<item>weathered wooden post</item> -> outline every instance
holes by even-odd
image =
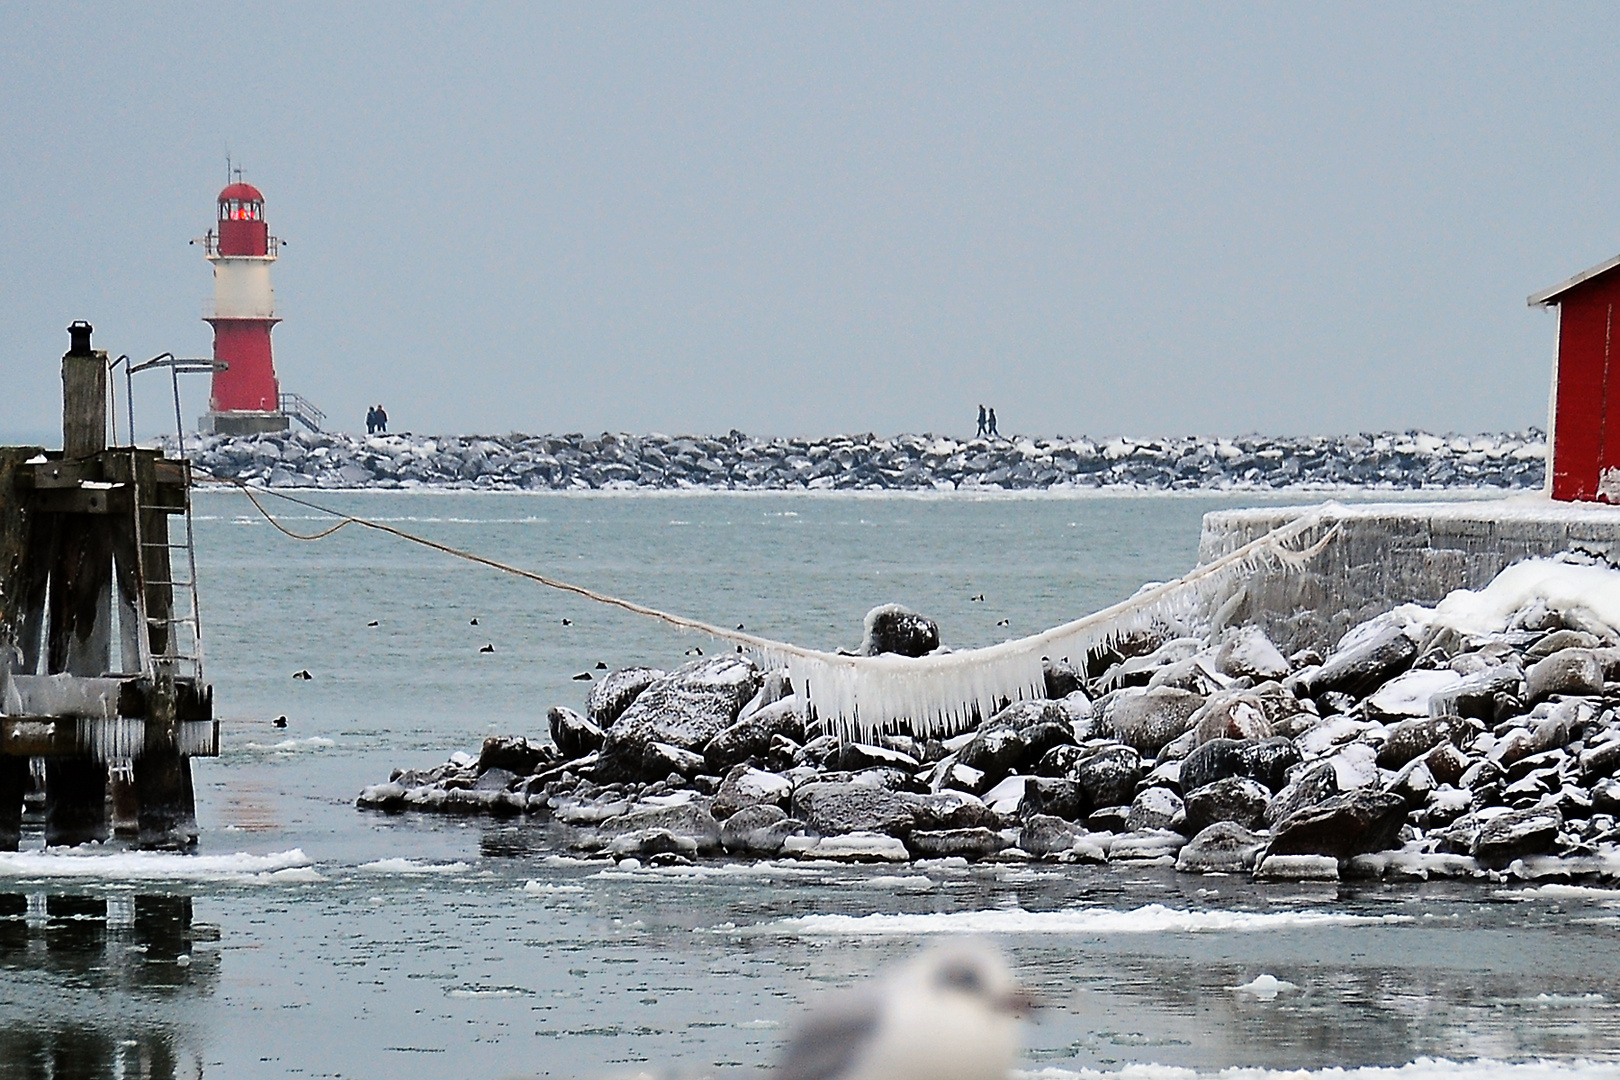
[[[109,671],[111,623],[112,546],[107,514],[72,513],[56,515],[49,624],[48,672],[101,678]],[[63,466],[83,469],[106,448],[107,352],[91,349],[91,325],[81,320],[69,326],[70,348],[63,358]],[[46,764],[45,844],[74,845],[108,837],[106,806],[107,764],[92,757],[49,757]]]

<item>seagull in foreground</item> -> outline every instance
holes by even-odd
[[[1036,1006],[1032,995],[1017,984],[1000,953],[984,941],[956,940],[932,948],[875,985],[834,993],[797,1028],[773,1080],[1006,1080],[1018,1049],[1019,1020]]]

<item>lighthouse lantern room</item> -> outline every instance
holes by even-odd
[[[214,359],[226,365],[213,376],[208,412],[201,422],[203,431],[224,434],[249,434],[286,430],[289,426],[273,364],[271,331],[278,321],[269,269],[278,256],[279,242],[268,233],[262,193],[240,179],[222,189],[217,198],[217,232],[211,228],[202,241],[214,275],[214,298],[206,320],[214,329]]]

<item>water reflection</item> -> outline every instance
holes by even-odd
[[[153,1017],[151,1003],[213,994],[219,979],[218,927],[194,921],[190,895],[38,891],[0,893],[0,1020],[0,1076],[60,1080],[107,1077],[128,1080],[172,1080],[203,1075],[195,1040],[179,1020],[184,1011],[165,1007],[160,1020]]]

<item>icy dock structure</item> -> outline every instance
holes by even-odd
[[[1401,603],[1435,604],[1455,589],[1482,589],[1508,565],[1531,557],[1549,557],[1569,552],[1620,565],[1620,506],[1554,501],[1540,493],[1500,499],[1419,503],[1329,504],[1318,526],[1301,540],[1313,543],[1333,532],[1322,554],[1298,570],[1259,572],[1230,594],[1213,600],[1224,625],[1262,625],[1279,645],[1296,648],[1329,646],[1350,628]],[[1221,510],[1204,515],[1199,560],[1205,564],[1314,509],[1296,506]]]

